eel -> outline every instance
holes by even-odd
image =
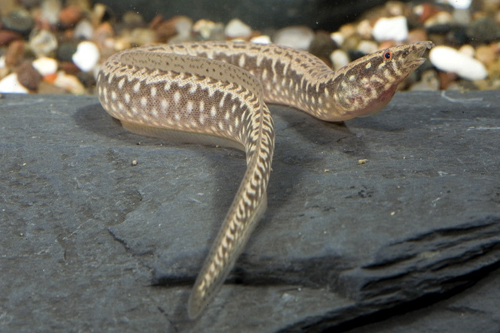
[[[197,318],[221,287],[253,230],[265,211],[267,203],[266,193],[270,175],[275,139],[275,132],[271,115],[266,103],[282,104],[298,109],[324,121],[337,122],[377,113],[389,103],[401,82],[425,61],[423,53],[434,46],[432,42],[424,41],[378,51],[360,58],[335,72],[316,57],[304,51],[270,44],[265,45],[243,42],[207,42],[146,46],[127,50],[113,55],[101,66],[97,80],[97,92],[102,106],[113,117],[119,120],[124,128],[135,133],[181,142],[191,142],[232,147],[245,151],[247,168],[233,201],[197,278],[188,302],[188,314],[191,319]]]

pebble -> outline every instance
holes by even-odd
[[[50,32],[46,30],[40,30],[38,31],[34,30],[31,35],[29,39],[29,44],[31,48],[37,57],[49,56],[57,50],[58,44],[56,36]]]
[[[436,46],[429,52],[429,59],[434,66],[442,71],[455,73],[462,78],[469,80],[481,80],[486,78],[488,74],[484,65],[479,61],[464,54],[463,54],[452,48],[447,46]]]
[[[82,16],[82,12],[79,6],[75,5],[71,5],[67,7],[60,11],[59,18],[60,23],[65,27],[71,27],[75,25],[80,20]]]
[[[68,41],[70,42],[65,42],[61,44],[59,48],[57,50],[57,58],[61,61],[72,61],[72,57],[76,52],[77,48],[77,44],[72,41]]]
[[[36,69],[32,65],[29,61],[25,61],[18,67],[17,72],[17,77],[19,82],[26,88],[31,91],[37,91],[42,77]]]
[[[376,42],[366,40],[362,40],[358,45],[356,49],[364,54],[369,54],[375,52],[379,49],[379,47]]]
[[[402,41],[406,39],[408,35],[408,28],[407,21],[406,17],[402,16],[396,16],[398,17],[386,18],[381,18],[376,22],[372,32],[373,37],[378,41],[394,40],[395,41]]]
[[[72,59],[75,64],[84,72],[89,71],[94,68],[97,64],[100,58],[100,53],[98,47],[93,42],[87,41],[83,41],[78,44],[76,52],[73,54]]]
[[[270,36],[266,35],[259,35],[261,36],[253,37],[250,41],[256,44],[269,44],[272,42]]]
[[[123,15],[122,20],[124,25],[129,29],[141,28],[145,26],[145,23],[143,18],[141,14],[137,12],[132,11],[128,11]]]
[[[19,81],[18,78],[17,73],[12,73],[0,80],[0,93],[25,93],[25,94],[29,93],[29,90],[22,85]]]
[[[338,49],[331,53],[330,58],[331,61],[335,70],[337,70],[347,65],[350,61],[350,59],[348,55],[344,50]]]
[[[55,25],[58,23],[59,19],[59,14],[61,10],[62,6],[62,4],[61,0],[43,0],[42,4],[41,5],[41,13],[43,18],[48,21],[51,25]]]
[[[314,38],[314,33],[312,29],[308,27],[304,26],[293,26],[289,27],[283,28],[276,32],[273,39],[275,43],[279,45],[286,46],[298,49],[307,50]]]
[[[212,31],[215,27],[216,26],[215,22],[209,20],[201,19],[200,18],[193,26],[193,31],[201,36],[203,40],[208,40]]]
[[[225,28],[225,34],[228,38],[233,39],[239,38],[243,39],[247,39],[251,37],[252,31],[251,27],[246,24],[240,20],[238,19],[233,19],[228,22],[228,23]]]
[[[34,26],[34,21],[30,14],[27,10],[23,9],[17,9],[10,12],[1,19],[1,24],[4,29],[14,31],[19,33],[27,37]]]
[[[0,30],[0,46],[2,46],[10,44],[12,41],[17,40],[23,39],[22,35],[16,32],[7,30]]]
[[[13,68],[20,64],[22,62],[24,55],[25,49],[25,45],[24,41],[20,40],[17,40],[10,43],[5,53],[5,65],[9,68]]]
[[[129,45],[143,45],[154,43],[156,40],[157,42],[158,33],[149,29],[145,28],[137,28],[133,30],[132,31],[132,32],[128,34],[123,36],[128,42]],[[123,50],[123,47],[119,48]]]
[[[76,76],[67,74],[62,71],[59,71],[55,80],[54,79],[54,84],[55,86],[66,90],[72,93],[77,95],[84,94],[85,92],[85,88],[81,82],[80,82]]]
[[[424,26],[429,33],[446,33],[452,30],[454,20],[452,14],[448,12],[442,11],[432,16],[424,22]]]
[[[58,65],[57,61],[53,58],[46,57],[42,57],[37,59],[32,62],[32,66],[40,73],[40,75],[44,76],[56,73],[58,66]]]
[[[435,91],[439,90],[440,86],[440,82],[437,74],[435,70],[428,70],[421,74],[421,79],[420,81],[413,84],[411,86],[408,90],[430,90]]]
[[[81,19],[76,25],[74,31],[74,38],[78,40],[84,39],[85,40],[91,40],[93,36],[94,32],[94,29],[91,23],[86,19]]]
[[[441,1],[448,4],[456,9],[467,9],[470,7],[472,0],[444,0],[446,1]]]
[[[475,39],[480,42],[486,42],[484,43],[490,42],[496,39],[500,38],[500,28],[492,18],[488,17],[482,17],[478,19],[471,23],[471,24],[467,29],[467,34],[471,39]]]
[[[477,48],[475,53],[475,57],[484,64],[484,65],[489,66],[496,60],[496,56],[495,51],[492,47],[486,45],[482,45]]]
[[[345,40],[345,38],[342,33],[338,32],[334,32],[330,34],[331,39],[339,46],[342,46]]]
[[[328,63],[330,62],[329,56],[334,50],[338,48],[334,41],[330,38],[329,34],[323,31],[318,31],[315,35],[315,37],[311,43],[308,51],[312,54],[325,61]]]

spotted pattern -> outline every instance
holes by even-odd
[[[97,82],[99,100],[110,115],[120,120],[126,128],[141,134],[157,136],[160,129],[223,138],[244,149],[247,157],[247,170],[212,248],[195,283],[189,302],[188,311],[191,318],[196,318],[221,286],[266,207],[266,190],[269,179],[274,148],[274,128],[271,115],[264,101],[289,105],[326,121],[341,121],[378,111],[389,102],[399,82],[422,63],[421,55],[432,43],[422,42],[390,49],[391,59],[384,57],[385,50],[371,54],[335,72],[317,58],[305,52],[279,46],[224,42],[150,46],[129,50],[113,55],[103,65],[98,75]]]

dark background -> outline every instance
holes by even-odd
[[[185,15],[197,20],[202,18],[225,23],[234,18],[238,18],[255,29],[276,28],[293,25],[306,25],[316,30],[321,29],[334,32],[342,24],[353,21],[369,9],[385,3],[385,0],[339,0],[335,1],[327,0],[254,0],[250,1],[218,0],[203,1],[195,0],[172,1],[158,0],[147,1],[141,0],[105,0],[101,2],[109,6],[119,18],[125,11],[137,11],[148,21],[157,14],[161,14],[166,18],[178,15]]]

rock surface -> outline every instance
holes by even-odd
[[[378,116],[352,120],[343,125],[325,123],[285,107],[272,106],[277,133],[276,150],[268,193],[268,209],[225,286],[199,320],[187,321],[186,302],[194,279],[232,199],[245,168],[244,155],[237,150],[190,145],[172,145],[126,132],[104,112],[95,97],[80,96],[4,95],[0,102],[1,207],[0,216],[1,271],[0,290],[0,331],[56,330],[67,331],[147,330],[152,331],[242,331],[253,332],[345,330],[355,328],[360,331],[426,331],[420,326],[441,327],[440,332],[469,332],[471,327],[490,333],[500,326],[499,284],[500,246],[499,127],[498,95],[494,90],[462,95],[458,93],[417,92],[397,94],[393,102]],[[395,316],[433,304],[430,308]],[[358,327],[390,317],[384,322]],[[440,319],[456,323],[447,326]]]

